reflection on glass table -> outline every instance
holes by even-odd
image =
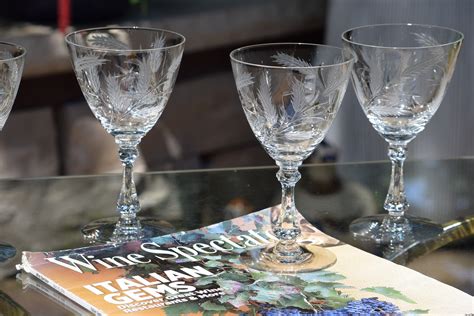
[[[411,267],[417,267],[424,273],[472,294],[474,282],[472,278],[474,250],[472,237],[474,230],[472,219],[474,204],[474,158],[436,161],[408,161],[405,167],[407,195],[412,205],[411,214],[428,218],[439,224],[449,223],[443,236],[423,243],[415,243],[393,250],[377,247],[371,248],[353,239],[348,226],[355,218],[374,214],[382,209],[389,178],[390,164],[386,162],[308,165],[301,167],[302,181],[296,190],[296,202],[303,215],[318,228],[342,241]],[[70,310],[30,287],[23,290],[23,284],[15,278],[15,264],[19,264],[21,250],[43,251],[78,247],[86,245],[79,228],[86,223],[110,213],[116,197],[116,189],[121,180],[120,175],[104,175],[100,176],[50,178],[15,180],[0,180],[0,220],[2,227],[0,239],[14,245],[18,250],[17,256],[1,264],[0,275],[0,290],[32,314],[46,315],[70,315]],[[280,188],[275,178],[276,167],[149,173],[137,175],[137,184],[143,215],[150,216],[158,214],[179,230],[188,230],[215,223],[279,203]],[[464,224],[452,222],[460,218],[466,218]],[[441,250],[426,254],[446,243]]]

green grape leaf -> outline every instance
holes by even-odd
[[[219,275],[218,278],[222,280],[231,280],[241,282],[247,282],[250,280],[248,276],[244,273],[239,273],[238,271],[234,271],[232,272],[225,272]]]
[[[202,258],[212,261],[217,261],[222,259],[223,258],[219,255],[204,255],[206,256],[201,256]]]
[[[250,281],[249,277],[244,273],[240,273],[236,271],[232,271],[234,272],[228,272],[220,273],[216,275],[203,277],[197,280],[194,284],[194,285],[199,286],[208,285],[214,282],[225,280],[230,280],[244,283]]]
[[[416,304],[416,302],[412,300],[397,290],[393,288],[389,287],[371,287],[367,288],[364,288],[360,290],[380,294],[390,298],[403,300],[404,301],[408,303],[415,304]]]
[[[334,287],[331,283],[318,282],[318,283],[311,284],[305,287],[304,290],[305,292],[318,293],[319,293],[318,297],[321,298],[325,298],[339,295],[339,293]]]
[[[286,275],[282,274],[280,275],[268,272],[260,272],[252,271],[250,273],[253,279],[260,283],[267,282],[273,285],[278,286],[274,283],[289,284],[293,286],[303,288],[307,285],[307,282],[301,279],[296,276],[290,275]]]
[[[210,260],[204,263],[204,265],[208,268],[212,268],[225,266],[223,265],[225,264],[219,261],[214,260]]]
[[[245,285],[237,281],[221,279],[218,279],[216,282],[223,291],[227,294],[233,294],[241,290]]]
[[[328,282],[337,281],[345,279],[345,276],[342,275],[334,272],[326,271],[322,270],[324,271],[319,271],[307,273],[302,273],[297,275],[300,279],[306,282]]]
[[[331,308],[336,309],[346,306],[349,302],[353,301],[354,299],[350,297],[343,295],[345,296],[334,296],[326,298],[326,305],[330,306]]]
[[[307,292],[315,293],[320,292],[321,296],[325,297],[330,296],[336,296],[340,295],[338,291],[335,289],[346,288],[353,288],[350,286],[348,286],[338,282],[317,282],[313,283],[310,283],[306,286],[304,287],[304,291]]]
[[[206,276],[198,279],[194,284],[196,286],[201,286],[208,285],[218,280],[219,276]]]
[[[279,276],[276,275],[272,273],[263,272],[251,271],[250,273],[252,277],[254,280],[258,280],[260,282],[276,282],[280,280]]]
[[[248,305],[248,301],[250,296],[250,294],[246,292],[241,292],[236,295],[224,295],[219,298],[218,301],[222,303],[228,303],[238,309],[239,308]]]
[[[279,300],[283,294],[282,291],[269,289],[257,286],[254,286],[252,289],[256,291],[256,295],[253,296],[252,299],[258,302],[265,303],[273,305],[277,305]]]
[[[234,258],[227,259],[228,262],[236,264],[242,264],[242,263],[238,257],[234,257]]]
[[[279,303],[281,306],[288,307],[295,307],[307,310],[308,309],[309,309],[313,310],[313,306],[308,302],[304,299],[306,298],[300,294],[292,294],[294,295],[287,296],[281,299]]]
[[[235,295],[227,294],[225,295],[220,296],[217,300],[221,303],[228,303],[228,301],[234,299],[235,297]]]
[[[427,314],[429,313],[429,309],[424,309],[426,310],[420,309],[415,309],[413,310],[405,311],[404,310],[403,315],[412,315],[423,314]]]
[[[203,303],[202,302],[201,306],[204,310],[211,311],[223,311],[227,310],[224,306],[214,303],[210,301],[207,301]]]

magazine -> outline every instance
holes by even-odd
[[[300,216],[302,227],[301,241],[306,243],[315,242],[328,246],[337,257],[337,263],[328,269],[308,273],[280,274],[251,270],[240,261],[241,255],[249,250],[270,245],[276,239],[271,233],[270,220],[272,213],[278,210],[274,207],[200,229],[137,241],[50,252],[24,252],[20,268],[34,276],[89,311],[98,315],[239,315],[246,314],[253,315],[312,314],[331,315],[378,313],[383,315],[405,313],[463,314],[472,312],[472,296],[416,272],[337,241],[318,230]]]

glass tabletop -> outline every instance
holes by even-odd
[[[388,187],[391,165],[387,162],[306,165],[301,168],[302,178],[296,187],[296,204],[300,212],[319,229],[345,242],[416,269],[416,257],[427,258],[430,251],[443,245],[457,256],[461,253],[460,262],[467,262],[462,268],[469,273],[461,287],[463,291],[473,292],[472,272],[474,268],[473,238],[463,238],[472,233],[473,224],[469,220],[474,214],[474,159],[411,161],[406,163],[405,184],[410,205],[409,214],[425,217],[445,226],[446,230],[462,227],[454,233],[434,241],[426,241],[389,253],[384,249],[354,239],[348,231],[349,223],[358,217],[385,212],[382,207]],[[41,293],[38,287],[27,286],[35,280],[16,275],[15,266],[21,259],[21,251],[45,251],[86,246],[79,229],[91,220],[113,215],[121,179],[120,175],[93,176],[0,180],[0,240],[15,245],[18,254],[12,259],[0,264],[0,311],[15,310],[17,314],[64,315],[81,311],[79,307],[53,299]],[[281,192],[275,174],[277,169],[273,167],[147,173],[135,175],[142,208],[141,215],[158,217],[171,223],[177,231],[198,228],[278,204]],[[423,270],[422,272],[446,282],[436,271],[431,274]],[[447,268],[458,271],[459,265],[453,264]],[[426,266],[426,259],[417,265]]]

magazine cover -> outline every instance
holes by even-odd
[[[418,314],[423,313],[446,314],[461,314],[472,313],[472,296],[414,271],[377,257],[351,246],[343,244],[317,230],[301,217],[303,242],[329,245],[338,258],[336,264],[327,269],[309,273],[279,274],[250,270],[240,260],[241,254],[255,248],[267,246],[276,239],[271,233],[270,215],[275,208],[261,211],[200,229],[149,239],[125,243],[51,252],[24,252],[20,268],[33,275],[73,301],[94,313],[100,315],[279,315],[292,314],[296,315],[395,314]]]

